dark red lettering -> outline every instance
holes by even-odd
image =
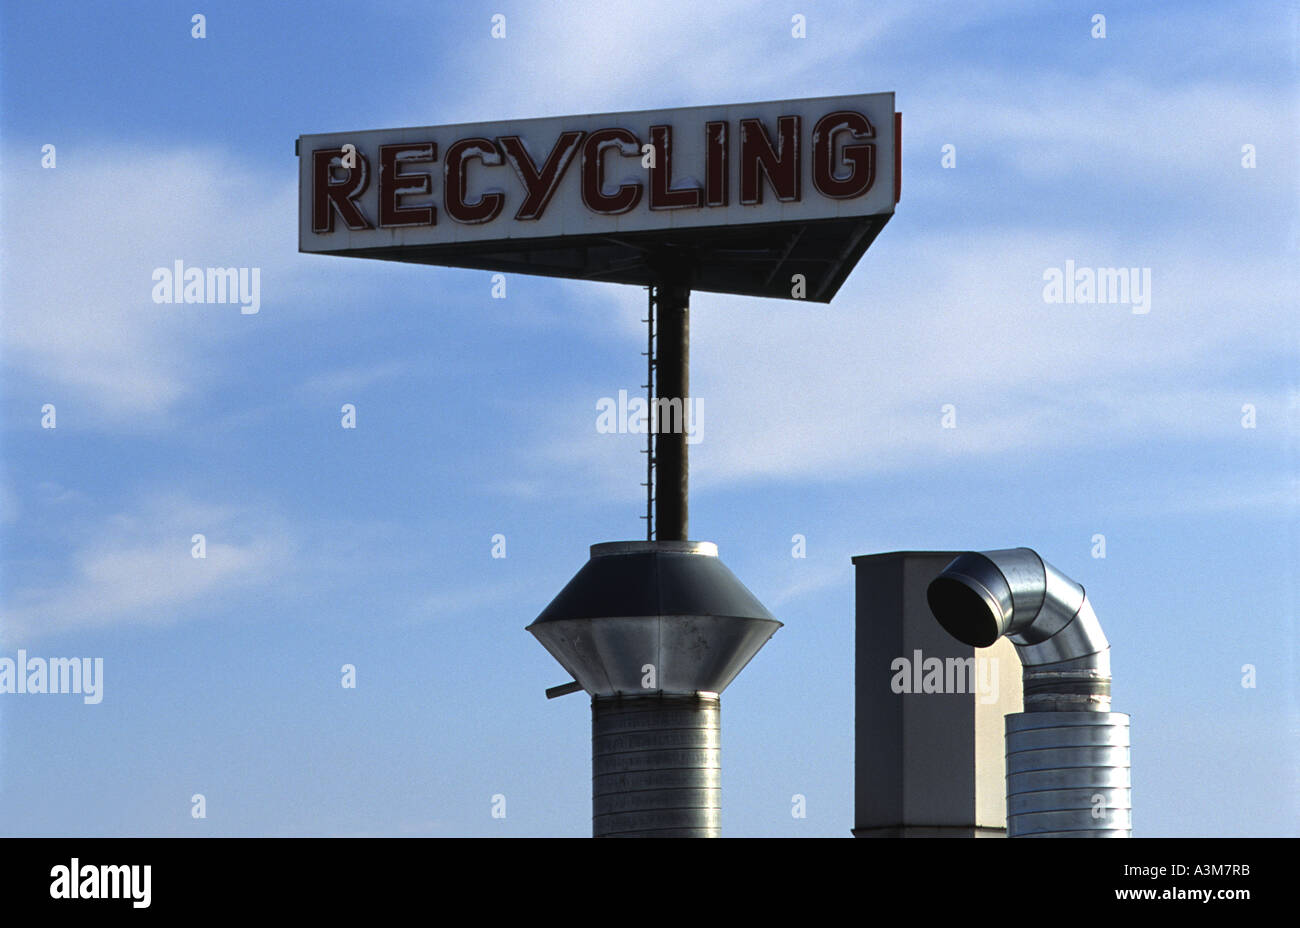
[[[431,194],[432,190],[432,174],[420,172],[403,173],[399,170],[402,162],[433,162],[437,157],[437,145],[431,141],[379,146],[380,171],[379,184],[379,224],[383,228],[436,225],[436,212],[434,206],[404,207],[399,206],[400,198],[407,195]]]
[[[864,195],[874,183],[875,169],[875,145],[865,140],[874,138],[874,129],[863,114],[851,111],[836,111],[826,115],[817,122],[812,134],[813,186],[826,197],[837,199],[848,199]],[[837,162],[835,147],[837,135],[848,133],[854,142],[842,145]],[[842,163],[851,166],[847,176],[836,175],[836,169]]]
[[[782,116],[777,119],[778,139],[775,149],[761,121],[757,119],[741,119],[740,124],[740,198],[743,205],[754,205],[763,203],[763,193],[759,175],[760,167],[779,201],[797,203],[800,199],[800,116]]]
[[[684,208],[700,208],[704,192],[697,186],[693,185],[676,189],[671,188],[672,158],[672,130],[670,126],[658,125],[650,128],[650,138],[655,154],[654,164],[650,169],[650,187],[649,206],[650,210]]]
[[[484,223],[493,220],[501,212],[504,202],[504,195],[498,192],[484,193],[473,203],[467,202],[467,168],[470,159],[477,158],[485,165],[502,165],[502,157],[490,139],[481,138],[468,138],[459,140],[449,146],[444,158],[445,166],[445,178],[443,200],[444,211],[455,221],[470,224]]]
[[[582,163],[582,199],[587,208],[599,214],[610,215],[625,213],[634,208],[641,200],[643,186],[639,183],[623,183],[613,195],[603,193],[604,177],[604,155],[607,148],[617,148],[623,157],[640,157],[640,140],[629,130],[618,128],[605,128],[591,133],[583,144]]]
[[[562,133],[550,153],[543,167],[539,170],[518,136],[498,137],[498,144],[523,184],[526,196],[514,218],[518,220],[535,220],[540,218],[555,192],[585,133],[581,131],[567,131]]]
[[[706,159],[705,202],[709,207],[727,206],[729,202],[729,169],[728,124],[724,121],[706,123]]]
[[[349,152],[357,160],[352,168],[342,168],[343,148],[313,150],[313,232],[323,234],[334,232],[334,218],[336,213],[342,218],[349,229],[360,230],[373,228],[354,201],[364,192],[368,184],[369,162],[361,152]],[[344,180],[335,183],[332,172],[336,166],[348,172]]]

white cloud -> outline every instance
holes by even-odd
[[[6,235],[4,246],[6,363],[57,404],[62,397],[93,412],[78,416],[81,424],[147,427],[165,422],[178,404],[216,382],[226,373],[212,359],[221,357],[227,340],[273,319],[289,292],[299,297],[312,280],[298,260],[296,240],[296,179],[255,174],[240,166],[238,157],[216,150],[168,149],[106,143],[80,161],[62,153],[56,170],[7,169],[4,188],[6,227],[23,229],[23,235]],[[263,305],[258,315],[242,315],[236,304],[154,304],[152,271],[178,260],[189,266],[260,267]]]
[[[948,464],[969,456],[1031,456],[1098,445],[1185,439],[1239,439],[1242,403],[1281,411],[1289,397],[1266,379],[1254,385],[1239,370],[1266,366],[1289,322],[1292,269],[1280,258],[1223,255],[1179,241],[1154,242],[1136,255],[1101,236],[992,231],[975,239],[956,239],[940,229],[887,244],[890,227],[830,307],[695,294],[692,305],[692,390],[707,406],[705,440],[691,449],[692,486],[718,486],[759,479],[849,475]],[[588,401],[575,395],[547,418],[543,434],[568,436],[564,441],[543,440],[526,453],[566,467],[566,486],[636,489],[633,438],[573,431],[573,410]],[[1152,310],[1140,316],[1124,305],[1053,305],[1042,302],[1042,271],[1069,258],[1088,266],[1152,266]],[[631,288],[609,292],[620,320],[636,319],[644,294]],[[639,350],[640,332],[620,323],[625,351]],[[942,405],[957,407],[957,429],[940,428]],[[1275,442],[1281,429],[1257,436],[1264,443]]]
[[[781,579],[768,577],[768,582],[776,589],[765,598],[765,604],[769,610],[777,610],[789,603],[797,601],[803,597],[835,587],[842,587],[852,575],[849,556],[843,556],[827,564],[813,564],[791,558],[791,565],[781,571]]]
[[[68,575],[60,581],[27,586],[12,592],[4,610],[3,636],[10,645],[24,645],[39,638],[77,630],[119,626],[168,624],[213,609],[215,602],[232,593],[273,581],[289,568],[295,545],[289,534],[261,512],[250,508],[208,504],[177,496],[157,496],[88,528],[67,526],[69,536],[87,540],[72,555]],[[206,536],[206,558],[191,557],[191,538],[197,532]]]
[[[1259,249],[1233,232],[1282,215],[1291,192],[1277,166],[1294,159],[1294,143],[1284,131],[1294,107],[1265,86],[1219,80],[1167,85],[1157,70],[1100,71],[1086,76],[1045,67],[1029,82],[1016,62],[997,70],[964,61],[960,81],[948,67],[903,72],[881,47],[886,73],[912,78],[899,88],[909,153],[931,151],[934,163],[904,167],[904,203],[831,307],[695,294],[692,312],[692,387],[708,406],[706,441],[692,449],[692,486],[721,486],[752,480],[897,471],[980,456],[1032,456],[1105,444],[1236,438],[1242,402],[1280,409],[1285,400],[1273,374],[1295,323],[1292,298],[1300,279],[1284,249]],[[644,94],[644,86],[665,87],[686,103],[748,98],[795,95],[802,64],[788,55],[788,17],[745,4],[714,6],[646,22],[613,4],[529,25],[502,67],[529,67],[539,76],[517,98],[553,112],[611,107]],[[634,440],[574,428],[577,414],[597,396],[586,384],[554,397],[524,454],[543,468],[562,468],[563,480],[523,479],[522,484],[633,498],[642,472]],[[1042,272],[1070,260],[1089,267],[1151,267],[1152,312],[1136,316],[1125,306],[1044,304]],[[822,64],[924,28],[936,17],[886,5],[850,30],[825,29],[834,17],[816,10],[809,26]],[[630,353],[641,349],[643,290],[566,283],[592,330],[605,332]],[[968,175],[1012,198],[1000,225],[973,226],[956,201],[957,225],[915,224],[914,215],[963,195]],[[1194,14],[1178,24],[1190,40],[1212,28],[1218,49],[1247,47],[1259,30],[1239,24],[1219,29]],[[1131,212],[1098,209],[1095,223],[1063,217],[1082,202],[1108,202],[1118,188],[1136,198]],[[1017,187],[1055,181],[1083,184],[1034,203],[1014,203]],[[1251,141],[1275,160],[1252,173],[1239,165],[1241,142]],[[946,7],[938,27],[954,33],[977,14],[961,4]],[[950,174],[937,169],[941,141],[961,142],[961,167]],[[949,402],[958,408],[958,429],[939,428],[940,407]],[[737,16],[750,22],[737,42],[719,42]],[[1203,224],[1187,225],[1189,194],[1202,210]],[[754,16],[772,16],[771,34],[751,28]],[[675,71],[654,50],[672,46]],[[607,313],[580,295],[598,291]],[[1020,5],[1006,3],[995,16],[1015,16]],[[759,73],[747,65],[764,52]]]
[[[1224,253],[1205,230],[1246,220],[1242,213],[1206,215],[1206,227],[1156,241],[1148,235],[1037,233],[1066,201],[1026,205],[1021,225],[963,233],[914,225],[907,190],[920,188],[930,200],[950,195],[920,166],[905,177],[904,205],[831,307],[697,295],[693,303],[693,384],[708,406],[706,440],[692,451],[696,486],[750,479],[912,467],[941,455],[1027,453],[1087,440],[1214,434],[1220,407],[1240,408],[1239,391],[1218,374],[1236,364],[1252,365],[1288,322],[1296,274],[1281,255]],[[219,349],[230,335],[273,314],[243,317],[231,306],[156,306],[149,300],[151,269],[180,257],[189,263],[262,265],[264,281],[301,302],[321,262],[302,263],[294,239],[296,183],[250,174],[224,152],[105,146],[96,159],[6,182],[6,214],[25,230],[5,243],[8,361],[41,384],[71,392],[117,424],[164,421],[179,404],[231,372]],[[647,19],[640,4],[590,4],[556,17],[524,8],[512,15],[507,50],[473,99],[448,104],[445,120],[621,107],[655,87],[680,102],[792,95],[790,80],[818,63],[842,61],[884,39],[914,33],[928,19],[905,4],[877,6],[851,29],[837,29],[831,13],[811,9],[806,47],[789,38],[789,14],[746,3],[684,4]],[[1278,155],[1288,151],[1266,90],[1213,85],[1156,88],[1134,78],[1087,81],[1088,111],[1079,112],[1080,77],[1049,73],[1028,85],[1014,66],[1003,71],[968,71],[957,85],[944,67],[920,72],[899,104],[909,114],[906,138],[933,141],[949,134],[1001,144],[1007,160],[989,179],[991,189],[1014,190],[1016,179],[1093,174],[1164,182],[1164,190],[1200,176],[1220,188],[1240,174],[1232,147],[1246,134]],[[574,433],[570,420],[595,394],[547,405],[539,433],[565,436],[525,451],[572,473],[573,465],[637,496],[641,459],[629,438]],[[1041,271],[1069,258],[1086,265],[1152,266],[1156,299],[1150,316],[1134,317],[1120,307],[1043,306]],[[640,351],[643,290],[565,283],[559,289],[562,311],[544,307],[527,319],[581,319]],[[402,374],[398,361],[319,374],[301,385],[300,394],[356,389]],[[977,14],[958,4],[944,6],[941,28],[952,31]],[[957,404],[960,428],[944,432],[936,424],[940,403]],[[524,494],[556,485],[525,474],[514,485]],[[1264,184],[1242,191],[1251,203],[1269,198]],[[1272,392],[1251,388],[1251,401],[1273,402]],[[806,61],[794,49],[816,48]]]
[[[1161,209],[1096,215],[1097,225],[1128,224],[1140,230],[1157,221],[1185,222],[1186,211],[1194,204],[1207,227],[1234,229],[1230,216],[1250,204],[1257,210],[1282,216],[1287,205],[1276,197],[1278,185],[1285,185],[1297,152],[1293,132],[1295,106],[1266,87],[1199,83],[1158,86],[1133,76],[1086,79],[1067,73],[1041,74],[1027,87],[1021,74],[979,69],[966,72],[955,87],[948,72],[930,75],[899,100],[903,112],[905,151],[918,157],[904,163],[903,197],[947,198],[965,191],[964,178],[987,179],[998,170],[1007,181],[987,184],[987,190],[1013,202],[1018,187],[1067,184],[1076,203],[1107,202],[1119,197],[1161,203]],[[1052,225],[1053,217],[1045,208],[1027,204],[1026,219],[1032,225]],[[957,168],[939,169],[941,145],[949,143],[957,145]],[[1243,143],[1256,146],[1258,168],[1241,167]]]

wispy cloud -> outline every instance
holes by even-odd
[[[19,644],[75,630],[120,626],[174,624],[184,615],[204,612],[202,604],[274,580],[289,567],[296,545],[289,533],[264,514],[242,506],[216,505],[178,496],[156,496],[93,525],[66,524],[70,537],[89,539],[72,553],[63,578],[14,589],[4,607],[3,637],[8,643]],[[196,533],[205,535],[206,557],[194,558],[192,537]]]
[[[1200,516],[1226,513],[1253,514],[1295,519],[1300,513],[1300,474],[1256,474],[1252,472],[1192,481],[1182,481],[1166,488],[1162,494],[1153,498],[1150,493],[1139,494],[1125,504],[1123,511],[1130,514],[1149,515],[1183,515]]]
[[[1133,254],[1104,238],[1014,231],[956,240],[939,231],[877,248],[829,308],[696,294],[692,307],[692,390],[709,408],[704,441],[692,449],[692,481],[697,488],[763,479],[853,475],[929,467],[973,457],[1032,456],[1074,448],[1183,439],[1240,441],[1243,403],[1275,413],[1271,428],[1247,435],[1273,447],[1284,437],[1288,395],[1276,378],[1251,384],[1239,370],[1279,363],[1277,331],[1286,329],[1292,268],[1266,256],[1232,256],[1189,250],[1183,242],[1153,244]],[[603,486],[635,488],[635,436],[609,436],[575,429],[576,410],[595,401],[566,390],[537,435],[565,434],[570,440],[537,439],[527,456],[566,467],[566,482],[589,487],[572,476],[574,466]],[[1151,313],[1136,316],[1127,305],[1053,305],[1042,302],[1042,272],[1071,256],[1098,266],[1141,264],[1154,268]],[[635,320],[643,295],[610,292],[620,318]],[[945,429],[940,422],[946,405],[953,406],[956,428]],[[627,329],[625,350],[636,351],[640,334]]]
[[[283,305],[284,294],[311,286],[297,260],[295,234],[297,193],[295,180],[250,171],[236,155],[222,151],[118,144],[96,146],[93,158],[45,171],[30,168],[32,159],[9,156],[4,188],[6,221],[22,222],[22,236],[7,236],[4,245],[6,363],[21,373],[24,381],[52,398],[67,396],[95,412],[82,418],[85,425],[149,427],[165,423],[178,404],[220,381],[226,373],[219,362],[230,339],[268,321]],[[263,305],[258,315],[243,315],[231,304],[155,304],[152,299],[154,268],[171,266],[179,259],[188,267],[260,267]]]
[[[373,385],[400,377],[409,372],[409,367],[405,362],[393,360],[368,365],[323,372],[312,376],[302,383],[298,389],[300,395],[313,400],[334,400],[343,395],[352,395]]]
[[[765,604],[770,610],[776,610],[803,597],[837,586],[843,586],[852,576],[849,557],[845,556],[825,564],[815,564],[792,560],[792,565],[782,572],[784,577],[774,580],[775,592],[766,597]]]

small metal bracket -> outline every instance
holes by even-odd
[[[575,692],[581,691],[584,688],[574,680],[568,683],[551,687],[546,689],[545,694],[548,699],[552,699]]]

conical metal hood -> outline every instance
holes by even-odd
[[[616,542],[592,545],[590,560],[527,629],[592,696],[721,693],[781,625],[718,558],[716,545],[707,542],[657,541],[653,542]]]

